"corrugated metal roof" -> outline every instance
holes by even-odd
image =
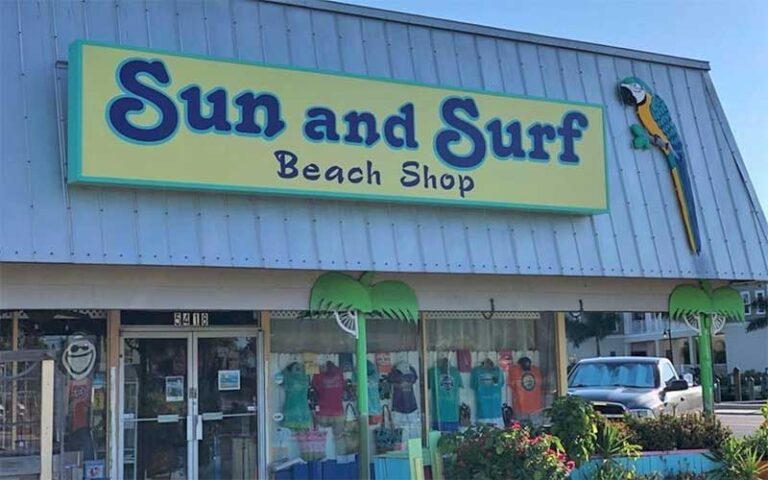
[[[0,52],[5,63],[0,71],[0,186],[0,261],[219,266],[467,273],[745,279],[768,279],[766,225],[704,63],[670,57],[336,4],[306,0],[300,3],[234,1],[228,2],[0,2]],[[591,217],[461,208],[292,199],[256,196],[66,186],[64,175],[66,131],[66,68],[55,64],[66,59],[68,43],[80,38],[215,56],[355,73],[451,86],[606,104],[610,213]],[[644,78],[667,100],[688,152],[701,223],[703,250],[698,258],[689,252],[668,173],[658,152],[633,152],[629,127],[636,119],[615,97],[616,81],[632,74]]]
[[[436,28],[529,43],[628,58],[632,60],[643,60],[679,66],[709,70],[710,66],[707,61],[640,50],[561,38],[537,34],[514,31],[493,27],[414,14],[324,0],[262,0],[266,2],[294,6],[300,5],[317,10],[342,13],[412,25]]]

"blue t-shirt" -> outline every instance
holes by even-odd
[[[428,381],[431,392],[434,415],[438,422],[458,422],[459,418],[459,389],[463,387],[463,383],[459,371],[455,367],[451,366],[444,370],[437,367],[431,368],[428,373]]]
[[[471,375],[471,388],[475,391],[476,401],[476,415],[478,419],[496,419],[502,416],[501,410],[502,402],[502,388],[504,385],[504,376],[501,370],[498,366],[489,367],[483,366],[478,366],[473,369]]]
[[[367,360],[367,383],[369,406],[369,414],[373,416],[382,414],[382,405],[381,403],[379,387],[381,376],[377,368],[373,362]],[[353,378],[356,383],[357,381],[357,373],[355,369],[353,373]]]

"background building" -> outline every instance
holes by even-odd
[[[728,365],[729,372],[738,367],[742,372],[752,370],[762,373],[768,369],[768,329],[764,327],[748,332],[749,323],[757,323],[766,317],[766,307],[755,301],[764,299],[766,294],[766,286],[762,283],[755,283],[742,285],[738,287],[744,300],[746,323],[727,325],[724,331],[728,339],[727,345]]]
[[[620,314],[620,320],[615,331],[600,341],[602,356],[619,356],[623,355],[644,356],[657,356],[671,358],[679,372],[693,372],[698,366],[698,335],[683,322],[670,322],[667,313],[625,312]],[[726,332],[721,332],[713,336],[713,357],[715,373],[722,376],[728,369],[727,352]],[[596,356],[595,340],[591,339],[577,347],[569,341],[568,352],[570,361]],[[738,325],[729,326],[725,329],[732,329]],[[672,340],[670,345],[670,330]]]

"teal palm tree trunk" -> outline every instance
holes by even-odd
[[[702,388],[703,405],[705,414],[710,415],[714,414],[714,387],[711,345],[712,327],[715,320],[729,320],[744,321],[744,308],[742,299],[738,291],[728,286],[712,288],[710,282],[704,280],[699,282],[699,286],[683,284],[674,288],[669,297],[668,309],[671,318],[685,321],[690,326],[689,320],[695,318],[698,325],[690,327],[699,331],[699,349],[700,381]]]
[[[712,320],[710,314],[701,314],[700,319],[699,352],[700,376],[700,382],[702,387],[703,405],[705,414],[710,415],[714,413],[714,389],[713,368],[711,350],[711,332]]]
[[[366,319],[364,313],[358,313],[357,327],[358,335],[356,342],[357,370],[357,403],[359,414],[359,432],[360,438],[359,445],[360,456],[359,454],[360,467],[359,478],[362,480],[368,480],[370,476],[369,415],[369,407],[368,388],[367,381],[368,377],[367,364],[367,346]]]
[[[357,401],[359,417],[359,460],[360,464],[359,479],[366,480],[370,478],[370,461],[371,451],[369,443],[369,414],[367,348],[366,316],[371,315],[382,318],[393,319],[415,325],[418,321],[419,310],[417,296],[411,287],[400,281],[389,280],[373,283],[373,275],[370,271],[360,276],[359,280],[338,272],[325,272],[315,281],[310,294],[310,315],[322,315],[333,314],[342,330],[356,337],[357,377]]]

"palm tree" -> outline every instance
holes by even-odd
[[[416,295],[410,286],[401,281],[384,281],[373,284],[373,273],[364,273],[358,281],[347,275],[335,272],[329,272],[321,275],[315,282],[310,293],[310,316],[333,315],[341,329],[356,338],[357,374],[357,399],[360,427],[360,479],[369,479],[369,423],[367,376],[366,316],[375,316],[399,320],[408,323],[418,323],[418,303]]]
[[[744,308],[742,299],[738,291],[726,286],[712,289],[708,281],[701,281],[699,287],[691,285],[680,285],[674,288],[669,298],[668,307],[670,318],[685,321],[690,327],[699,332],[699,351],[700,371],[705,413],[713,414],[713,372],[711,348],[711,336],[714,323],[718,323],[721,328],[728,319],[744,321]]]
[[[616,326],[619,320],[619,315],[614,312],[583,312],[576,318],[569,317],[566,321],[566,333],[569,340],[577,347],[588,340],[594,338],[596,346],[596,352],[597,356],[601,356],[600,341],[616,331]]]

